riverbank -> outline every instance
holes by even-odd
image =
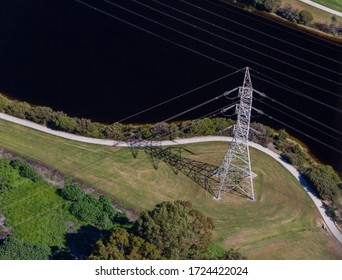
[[[235,0],[224,0],[225,4],[230,5],[251,13],[255,14],[259,16],[273,21],[274,22],[278,23],[316,37],[341,45],[342,43],[342,36],[337,37],[323,32],[309,26],[295,23],[289,21],[282,18],[274,13],[270,13],[262,11],[247,5],[240,3]],[[307,10],[312,13],[317,22],[327,23],[330,24],[333,14],[320,10],[317,8],[303,2],[300,2],[300,0],[283,0],[282,3],[289,3],[295,8],[300,10],[303,9]],[[342,18],[337,16],[338,22],[342,23]]]

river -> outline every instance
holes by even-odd
[[[56,110],[61,110],[71,115],[108,123],[114,122],[222,76],[247,66],[263,74],[268,81],[277,82],[296,90],[298,94],[258,79],[261,75],[252,70],[253,86],[276,100],[325,124],[321,126],[267,99],[261,100],[272,106],[284,111],[287,115],[256,101],[253,105],[289,125],[286,129],[305,143],[322,162],[330,164],[342,173],[342,154],[325,145],[329,145],[342,152],[342,114],[333,109],[342,109],[342,55],[341,46],[323,40],[227,5],[223,9],[221,1],[187,0],[189,4],[198,5],[210,13],[180,1],[162,0],[162,4],[171,5],[173,9],[148,0],[140,2],[204,29],[209,30],[212,34],[207,33],[130,1],[112,1],[145,16],[207,42],[221,49],[214,48],[113,6],[103,1],[84,0],[89,4],[131,23],[213,58],[209,59],[102,14],[75,1],[65,0],[3,0],[0,7],[0,30],[1,34],[0,49],[0,90],[8,96],[34,104],[49,106]],[[127,122],[157,122],[176,114],[235,87],[241,84],[244,76],[240,73],[160,107],[127,120]],[[183,119],[200,117],[232,101],[222,99],[178,118]],[[256,113],[252,119],[281,129],[284,125]],[[174,10],[178,9],[209,22],[219,25],[221,30]],[[299,96],[299,92],[319,101],[315,102]],[[219,64],[218,59],[233,68]],[[283,76],[279,71],[295,78]],[[331,108],[317,102],[328,104]],[[213,33],[225,38],[218,38]],[[249,48],[241,47],[234,42]],[[263,42],[263,46],[255,42]]]

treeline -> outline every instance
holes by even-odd
[[[286,3],[282,4],[282,0],[237,0],[237,1],[247,5],[256,9],[270,13],[274,13],[284,19],[294,23],[309,26],[323,32],[336,36],[342,35],[342,24],[337,22],[337,18],[334,14],[331,18],[331,20],[329,23],[325,22],[315,22],[312,13],[304,9],[300,10],[293,7],[290,3]]]
[[[214,119],[206,118],[195,120],[171,123],[163,123],[137,125],[116,123],[110,124],[103,124],[83,118],[71,117],[60,111],[55,111],[48,107],[42,106],[32,106],[25,102],[21,102],[9,99],[5,96],[0,94],[0,111],[13,116],[31,121],[48,127],[52,129],[71,133],[83,136],[96,138],[118,140],[124,141],[130,139],[131,137],[145,139],[152,139],[156,137],[160,140],[171,140],[176,138],[209,135],[230,135],[231,130],[224,130],[233,124],[232,120],[224,118],[216,118]]]
[[[220,249],[213,250],[212,241],[214,226],[213,220],[192,207],[191,202],[179,201],[174,202],[163,202],[155,206],[152,210],[142,212],[138,220],[133,225],[131,229],[118,228],[112,231],[110,235],[101,239],[97,242],[94,250],[88,259],[95,260],[161,260],[169,259],[173,260],[196,259],[246,259],[238,250],[231,249],[227,251]]]

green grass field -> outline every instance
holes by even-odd
[[[342,12],[342,1],[338,0],[312,0],[312,1],[322,5],[328,7],[337,11],[338,11]]]
[[[252,202],[233,193],[225,196],[222,200],[216,201],[195,183],[182,174],[175,175],[165,164],[161,163],[158,170],[153,169],[147,156],[141,152],[137,159],[133,159],[128,148],[105,147],[75,142],[55,137],[4,121],[0,119],[0,146],[19,155],[56,169],[63,173],[83,182],[101,192],[107,193],[115,200],[124,206],[138,212],[146,209],[150,209],[157,203],[162,201],[179,199],[191,201],[195,207],[214,219],[216,226],[214,239],[216,244],[227,249],[231,247],[238,248],[251,259],[342,259],[342,246],[331,236],[323,232],[316,224],[322,218],[309,197],[291,174],[278,163],[265,154],[255,150],[251,151],[253,170],[257,175],[254,182],[257,201]],[[195,159],[215,164],[219,164],[227,148],[227,143],[206,143],[186,146],[196,153],[188,156]]]
[[[35,183],[23,177],[21,181],[16,183],[14,188],[0,195],[0,208],[6,219],[6,226],[12,228],[11,233],[22,241],[33,244],[45,244],[49,246],[57,246],[64,247],[65,234],[67,230],[67,222],[70,221],[77,224],[76,220],[68,211],[64,206],[68,203],[56,193],[56,189],[47,183],[41,182]]]

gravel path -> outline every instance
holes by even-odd
[[[267,154],[273,158],[286,168],[300,183],[304,188],[313,201],[330,231],[341,244],[342,242],[342,235],[330,217],[326,215],[322,201],[316,196],[308,183],[302,178],[297,170],[291,165],[283,161],[280,155],[258,144],[249,141],[250,146]],[[118,141],[90,138],[53,130],[41,125],[26,120],[20,119],[0,112],[0,119],[2,119],[34,129],[57,136],[68,139],[85,143],[113,146],[127,147],[128,143]],[[187,144],[209,142],[229,142],[233,139],[231,137],[217,136],[205,136],[201,137],[196,137],[185,139],[179,139],[171,141],[162,141],[162,145],[166,146]]]
[[[340,12],[325,6],[317,3],[310,0],[300,0],[300,1],[312,6],[313,6],[317,8],[325,11],[329,13],[334,14],[340,17],[342,17],[342,12]]]

